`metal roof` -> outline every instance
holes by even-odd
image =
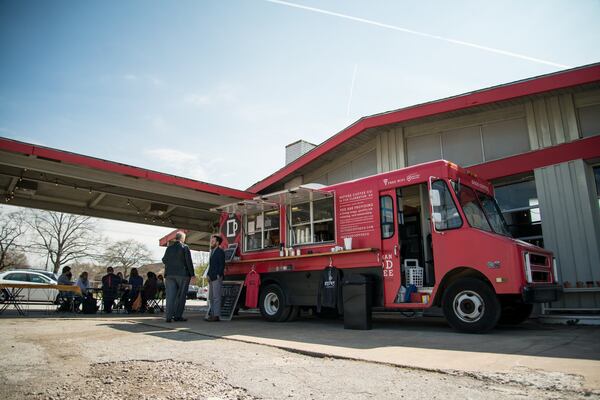
[[[201,235],[205,234],[199,244],[208,245],[207,238],[218,222],[219,214],[210,209],[215,207],[236,201],[254,198],[255,194],[243,191],[91,157],[4,138],[0,138],[0,199],[7,204],[160,226],[191,230]]]
[[[266,178],[254,184],[246,190],[258,193],[278,190],[282,180],[291,178],[300,174],[301,169],[314,162],[326,162],[329,158],[331,152],[341,151],[353,139],[360,137],[363,142],[368,139],[363,133],[373,132],[377,128],[434,116],[442,114],[455,113],[460,111],[512,100],[519,98],[563,89],[579,85],[583,85],[600,81],[600,62],[572,69],[531,78],[438,100],[362,118],[297,159]],[[357,146],[352,141],[352,147]]]

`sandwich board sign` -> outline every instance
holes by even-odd
[[[244,281],[223,281],[221,291],[221,307],[220,320],[227,321],[231,320],[235,311],[237,303],[239,299],[243,287]],[[211,304],[209,300],[206,315],[208,317],[210,313]],[[208,297],[210,298],[210,291],[209,293]],[[209,292],[210,290],[210,285],[209,287]]]

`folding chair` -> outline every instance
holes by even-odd
[[[75,312],[75,299],[71,292],[59,292],[55,301],[55,304],[57,304],[57,312]]]
[[[164,301],[165,295],[164,291],[158,291],[153,299],[148,299],[147,304],[146,310],[149,312],[164,312]]]

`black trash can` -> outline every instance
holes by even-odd
[[[358,275],[351,275],[344,279],[343,292],[344,329],[368,330],[372,329],[372,321],[371,298],[372,282],[370,276]]]

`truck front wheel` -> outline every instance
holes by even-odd
[[[444,314],[448,322],[453,328],[463,332],[472,333],[480,333],[485,332],[495,327],[500,317],[500,303],[494,291],[483,281],[473,278],[463,278],[454,282],[445,290],[442,305]]]
[[[274,322],[282,322],[286,320],[290,314],[292,308],[286,304],[284,293],[280,286],[276,284],[270,284],[262,290],[260,295],[259,304],[261,314],[267,321]]]

